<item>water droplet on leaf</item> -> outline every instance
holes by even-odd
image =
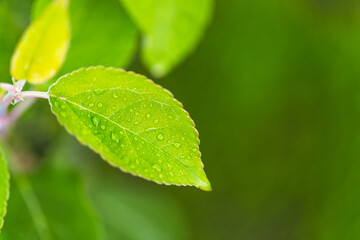
[[[156,170],[160,172],[162,170],[160,166],[156,164],[155,163],[152,167]]]
[[[164,138],[163,133],[162,135],[161,133],[157,135],[157,139],[159,140],[163,140]]]
[[[116,133],[112,133],[111,135],[111,139],[116,142],[119,143],[119,139],[120,140],[118,135]]]
[[[100,122],[99,118],[95,116],[92,118],[93,125],[94,124],[97,128]]]

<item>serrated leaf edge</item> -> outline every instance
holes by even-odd
[[[188,112],[183,108],[183,104],[173,97],[175,96],[168,90],[157,84],[152,80],[143,75],[136,73],[132,71],[125,71],[124,69],[112,67],[106,67],[99,65],[100,66],[84,67],[64,75],[60,77],[57,81],[50,86],[48,91],[49,97],[49,105],[50,103],[52,113],[57,116],[53,111],[52,105],[50,99],[51,94],[50,93],[51,88],[57,84],[61,79],[66,77],[71,76],[76,73],[86,70],[102,68],[106,70],[113,70],[118,71],[140,77],[153,84],[157,87],[161,89],[166,91],[178,105],[181,110],[185,113],[187,117],[192,123],[192,128],[195,132],[197,137],[196,139],[197,145],[195,142],[194,146],[198,148],[200,144],[199,133],[195,126],[195,122],[191,118]],[[199,149],[200,156],[199,160],[203,171],[206,178],[207,182],[205,182],[198,177],[195,173],[191,172],[199,181],[207,185],[205,186],[201,186],[186,184],[182,184],[168,183],[162,182],[145,177],[135,173],[130,172],[124,169],[120,166],[118,166],[105,159],[103,155],[99,152],[94,149],[89,145],[81,140],[74,134],[69,131],[65,126],[65,125],[58,120],[59,124],[64,127],[69,134],[73,136],[83,145],[89,147],[93,151],[100,155],[102,159],[112,166],[119,169],[124,172],[144,179],[161,185],[165,185],[169,186],[173,185],[178,186],[195,186],[195,187],[205,191],[212,191],[211,185],[208,179],[204,170],[204,165],[201,159],[201,152]],[[56,97],[58,96],[53,96]]]

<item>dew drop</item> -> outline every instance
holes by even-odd
[[[106,129],[106,126],[105,125],[101,125],[101,129],[104,130]]]
[[[160,121],[157,119],[155,119],[154,122],[156,124]]]
[[[87,106],[92,107],[95,105],[93,103],[88,103],[90,104]]]
[[[102,103],[98,103],[97,107],[98,106],[100,108],[104,105]]]
[[[181,144],[179,143],[174,143],[174,145],[176,148],[180,148],[181,146]]]
[[[98,126],[100,122],[99,118],[95,116],[95,117],[92,118],[92,121],[95,126],[98,127]]]
[[[156,164],[155,164],[151,167],[154,167],[152,168],[160,172],[162,170],[160,166]]]
[[[152,116],[148,113],[146,116],[146,118],[150,118]]]
[[[159,140],[163,140],[164,138],[163,133],[162,135],[161,133],[157,135],[157,139]]]
[[[118,96],[117,97],[116,93],[113,93],[113,98],[117,98]]]
[[[158,175],[160,176],[158,177],[163,178],[163,175],[161,174]]]
[[[65,105],[61,105],[61,109],[65,109],[67,107]]]
[[[131,109],[130,108],[130,112],[133,112],[135,110]]]
[[[116,133],[112,133],[111,135],[111,139],[116,142],[119,143],[119,139],[120,140],[118,135]]]
[[[96,90],[94,91],[95,95],[100,95],[106,92],[106,90],[100,89],[101,90]]]

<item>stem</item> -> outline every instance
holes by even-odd
[[[39,98],[48,99],[49,97],[48,93],[47,92],[35,91],[23,91],[25,92],[21,92],[21,96],[24,98]]]
[[[34,98],[39,98],[48,99],[49,97],[47,92],[35,91],[27,91],[21,92],[26,82],[24,79],[19,81],[14,81],[13,85],[6,83],[0,83],[0,88],[8,92],[0,99],[0,135],[5,136],[6,130],[10,124],[16,121],[21,115],[24,112],[35,102]],[[27,101],[20,105],[15,107],[11,113],[8,113],[8,109],[10,104],[15,104],[19,102],[24,100],[24,98],[31,98],[31,100]]]
[[[4,83],[0,83],[0,88],[6,91],[11,91],[15,88],[14,87],[12,84]]]
[[[6,115],[6,113],[7,109],[11,102],[14,98],[14,96],[12,94],[8,93],[1,99],[0,108],[0,116],[2,116]]]

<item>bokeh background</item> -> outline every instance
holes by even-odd
[[[193,53],[166,77],[154,80],[171,91],[184,105],[194,120],[200,133],[202,158],[208,176],[213,186],[213,192],[204,192],[195,188],[186,187],[162,186],[131,176],[109,166],[96,155],[80,144],[59,127],[46,102],[40,101],[21,119],[13,130],[16,134],[12,142],[24,150],[29,165],[40,165],[50,161],[70,163],[81,176],[105,226],[109,239],[178,239],[315,240],[329,240],[360,239],[360,2],[356,0],[217,0],[211,22],[201,42]],[[12,9],[19,25],[8,33],[14,36],[6,49],[10,51],[29,20],[31,1],[23,0]],[[128,69],[150,76],[149,72],[144,68],[137,53]],[[0,62],[1,74],[7,74],[8,65],[3,57]]]

